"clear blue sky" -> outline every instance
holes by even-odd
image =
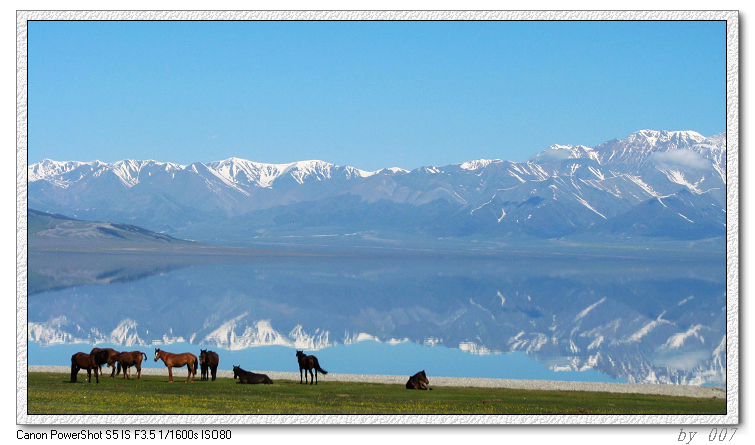
[[[425,165],[445,165],[483,157],[523,161],[553,143],[593,145],[643,129],[694,130],[706,136],[725,131],[725,22],[30,22],[28,37],[29,74],[29,163],[51,159],[111,162],[126,158],[192,163],[219,160],[234,156],[262,162],[282,163],[313,158],[369,170],[392,166],[410,169]]]

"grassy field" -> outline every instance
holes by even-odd
[[[446,387],[437,387],[432,391],[410,391],[399,385],[365,383],[323,382],[316,386],[300,384],[294,381],[281,380],[272,385],[237,385],[233,379],[220,378],[214,382],[197,382],[186,384],[177,378],[175,383],[167,383],[167,376],[143,376],[141,381],[103,378],[100,384],[86,382],[86,375],[81,373],[77,384],[68,383],[70,376],[58,373],[28,373],[28,414],[327,414],[726,414],[725,400],[717,399],[583,392],[547,391]]]

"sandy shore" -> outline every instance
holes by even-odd
[[[483,378],[469,378],[435,377],[429,376],[431,387],[453,386],[460,387],[478,387],[543,390],[586,391],[618,393],[648,394],[708,398],[726,398],[726,393],[722,388],[682,385],[665,385],[621,383],[570,382],[566,381],[497,379]],[[362,382],[396,384],[404,385],[409,376],[342,374],[329,373],[325,376],[320,375],[317,381]],[[252,371],[266,374],[272,379],[298,380],[299,372]],[[63,366],[29,366],[28,372],[49,372],[70,373],[70,368]],[[142,375],[167,375],[167,368],[143,368]],[[186,377],[186,368],[174,369],[174,378],[179,379]],[[217,376],[231,378],[232,371],[218,370]],[[133,367],[131,373],[135,374]]]

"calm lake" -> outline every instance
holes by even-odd
[[[615,255],[585,255],[518,253],[481,255],[477,254],[397,251],[385,254],[315,254],[261,257],[229,263],[133,266],[108,265],[111,255],[32,254],[29,258],[29,365],[69,365],[71,353],[90,350],[96,343],[120,350],[142,350],[149,356],[147,367],[163,366],[152,361],[155,346],[176,353],[211,348],[220,354],[220,368],[230,370],[234,364],[253,370],[298,371],[294,351],[298,348],[317,355],[324,369],[337,373],[409,375],[423,369],[431,376],[700,384],[725,386],[725,313],[726,303],[725,262],[659,255],[657,259]]]

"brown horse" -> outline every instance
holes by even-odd
[[[297,351],[296,356],[298,360],[300,371],[300,383],[307,384],[307,370],[310,375],[309,384],[317,384],[317,373],[318,371],[324,375],[328,372],[320,367],[318,360],[315,356],[303,354],[303,351]],[[304,370],[304,382],[302,382],[302,370]],[[313,375],[313,368],[314,370],[314,378]]]
[[[212,351],[202,350],[200,352],[199,361],[201,368],[201,381],[205,381],[208,380],[208,367],[212,377],[212,381],[216,381],[216,375],[219,362],[219,358],[218,354]]]
[[[93,348],[89,355],[89,366],[94,372],[97,384],[99,381],[99,373],[101,373],[101,366],[108,363],[110,355],[108,349]],[[91,382],[91,377],[89,381]]]
[[[196,373],[196,367],[198,360],[196,356],[190,353],[184,353],[176,354],[156,349],[154,361],[156,362],[160,359],[162,359],[164,363],[168,368],[169,374],[169,382],[173,382],[172,367],[181,367],[186,365],[188,369],[188,375],[185,383],[189,383],[190,378],[193,383]]]
[[[91,368],[89,364],[89,354],[81,352],[79,352],[71,356],[71,383],[76,383],[79,370],[86,369],[89,381],[91,379]]]
[[[234,379],[239,378],[238,384],[273,384],[273,381],[265,374],[260,374],[247,371],[240,368],[240,366],[233,366]]]
[[[122,352],[117,355],[115,359],[117,363],[118,369],[123,369],[124,379],[128,379],[132,378],[128,375],[130,366],[135,366],[137,371],[137,380],[139,380],[141,376],[141,367],[142,359],[147,360],[147,355],[140,351],[133,351],[129,352]]]
[[[408,382],[406,384],[406,389],[427,390],[433,390],[426,385],[429,384],[429,380],[426,375],[424,369],[409,378]]]
[[[112,348],[102,348],[99,350],[103,350],[108,352],[107,366],[112,368],[110,378],[114,378],[115,375],[120,373],[121,371],[120,367],[117,367],[115,357],[120,353]],[[104,375],[100,366],[100,375]]]

